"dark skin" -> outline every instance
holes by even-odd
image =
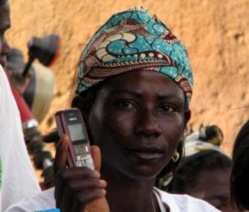
[[[65,169],[68,140],[66,136],[57,148],[56,163],[56,170],[59,170],[56,180],[56,199],[57,205],[63,211],[110,211],[117,211],[122,212],[133,211],[140,212],[153,211],[152,197],[154,198],[156,211],[160,210],[153,195],[153,191],[156,175],[169,163],[174,152],[178,145],[186,125],[190,118],[191,114],[190,110],[185,108],[185,98],[183,90],[173,81],[169,78],[161,73],[148,71],[133,71],[120,75],[108,80],[100,90],[92,106],[89,114],[87,123],[91,136],[92,141],[97,147],[93,147],[93,155],[96,168],[96,172],[86,168],[75,168]],[[105,181],[100,181],[100,177]]]
[[[6,61],[7,61],[6,57],[10,52],[10,47],[8,44],[7,40],[5,36],[6,31],[10,28],[10,9],[9,4],[8,2],[1,6],[0,7],[0,63],[4,69],[5,67],[6,69]]]
[[[226,170],[222,169],[218,170],[219,169],[215,170],[210,171],[210,170],[202,172],[198,178],[199,179],[196,183],[197,187],[190,189],[187,193],[192,196],[205,200],[218,209],[225,212],[231,212],[235,210],[232,207],[230,193],[229,187],[230,183],[230,180],[231,170]]]

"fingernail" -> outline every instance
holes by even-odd
[[[100,173],[98,171],[94,170],[94,175],[96,178],[100,178]]]
[[[105,189],[101,189],[102,194],[105,195],[106,195],[106,190]]]
[[[100,184],[104,186],[108,185],[107,184],[105,180],[100,180]]]

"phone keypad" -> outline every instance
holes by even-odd
[[[94,164],[91,156],[90,151],[87,145],[74,145],[74,149],[76,156],[76,165],[77,167],[81,167],[86,166],[92,169],[93,171],[94,169]]]

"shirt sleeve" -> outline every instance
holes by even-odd
[[[17,105],[11,91],[9,83],[6,75],[4,71],[0,65],[0,164],[1,168],[0,173],[0,211],[5,211],[7,207],[19,201],[23,198],[30,195],[40,192],[40,188],[28,154],[24,140],[20,115]]]

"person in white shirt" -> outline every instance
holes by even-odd
[[[15,100],[12,94],[8,80],[5,72],[2,68],[6,66],[6,56],[9,54],[10,48],[5,37],[6,30],[10,28],[10,10],[8,1],[4,0],[0,0],[0,211],[5,211],[11,205],[19,201],[23,198],[40,192],[40,188],[38,183],[28,155],[24,141],[20,116]]]
[[[232,166],[232,160],[219,146],[223,140],[223,135],[221,129],[215,125],[208,126],[201,126],[198,131],[194,131],[186,135],[184,141],[184,154],[178,166],[174,172],[166,175],[160,174],[157,186],[159,188],[170,193],[179,194],[187,194],[191,196],[205,200],[218,209],[227,212],[232,212],[236,211],[233,207],[230,194],[230,181]]]
[[[24,140],[20,116],[16,103],[11,91],[7,77],[0,64],[0,168],[0,211],[4,211],[11,205],[19,201],[23,198],[33,195],[40,192],[40,188],[29,157],[27,151]]]

